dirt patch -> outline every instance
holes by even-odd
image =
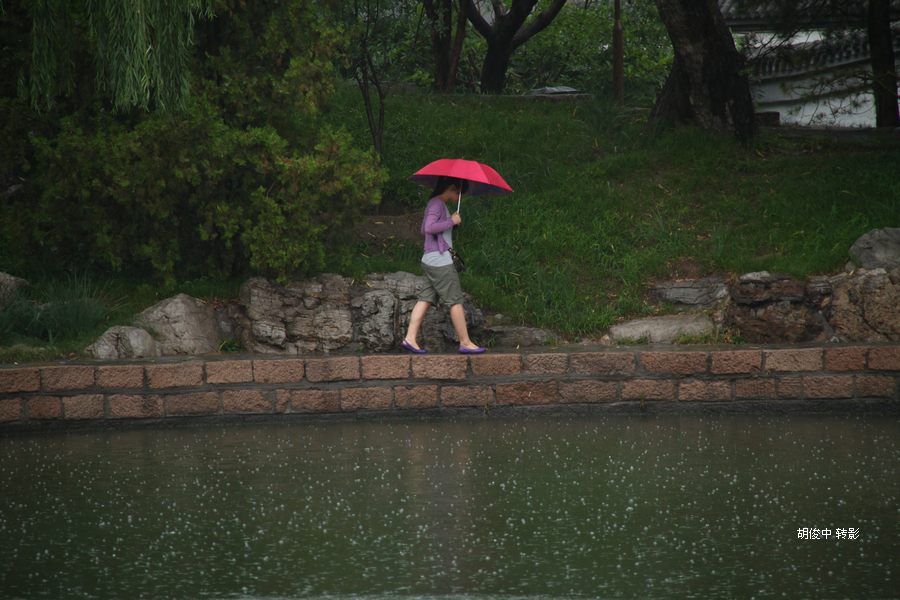
[[[668,278],[673,279],[693,279],[700,278],[708,274],[700,263],[696,258],[682,256],[670,259],[667,263]]]
[[[397,215],[373,215],[364,217],[357,227],[356,232],[359,239],[375,244],[381,245],[391,241],[401,241],[418,242],[422,240],[420,231],[422,216],[420,212]]]

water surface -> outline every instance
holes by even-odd
[[[0,598],[523,598],[898,597],[898,468],[900,425],[895,417],[851,418],[844,416],[616,416],[569,418],[553,417],[489,420],[251,424],[172,429],[85,432],[0,438]],[[801,528],[831,530],[828,538],[798,539]]]

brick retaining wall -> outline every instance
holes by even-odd
[[[685,404],[733,403],[742,401],[795,402],[879,400],[900,407],[900,344],[777,348],[705,349],[655,347],[564,352],[492,353],[476,356],[450,355],[376,355],[303,358],[241,357],[211,357],[141,362],[14,366],[0,368],[0,429],[42,425],[48,422],[136,421],[229,415],[339,414],[356,412],[397,413],[427,409],[581,405],[662,402]]]

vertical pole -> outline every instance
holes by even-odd
[[[621,0],[614,0],[614,19],[613,42],[613,87],[615,100],[622,103],[624,95],[624,40],[623,29],[621,19]]]

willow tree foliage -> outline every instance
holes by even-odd
[[[25,274],[29,266],[125,271],[170,281],[183,276],[266,274],[283,280],[315,274],[336,256],[349,255],[347,233],[364,208],[379,201],[383,174],[371,152],[356,148],[348,133],[328,126],[322,115],[335,87],[336,65],[342,40],[341,30],[320,0],[226,0],[192,1],[158,0],[58,2],[6,3],[6,15],[0,18],[0,39],[5,50],[13,39],[29,47],[27,52],[0,55],[0,65],[22,75],[23,85],[0,84],[0,132],[16,141],[0,147],[0,265]],[[36,98],[45,110],[35,111],[31,104]]]
[[[211,16],[211,0],[64,0],[26,0],[20,3],[30,13],[32,21],[32,58],[30,70],[30,88],[32,104],[37,108],[51,108],[57,97],[70,95],[75,92],[78,79],[76,60],[82,43],[87,44],[94,67],[96,87],[118,111],[134,108],[165,110],[183,108],[189,89],[188,61],[191,53],[195,19],[198,15]]]

